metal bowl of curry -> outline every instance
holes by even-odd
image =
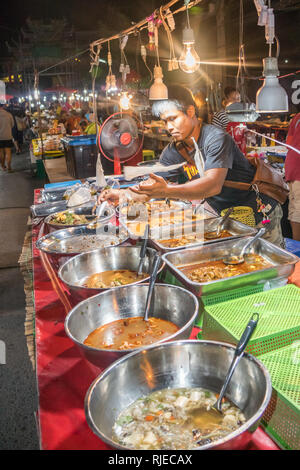
[[[73,306],[85,299],[108,289],[113,289],[130,284],[134,285],[149,281],[153,259],[156,252],[154,249],[147,248],[141,276],[137,276],[137,272],[140,259],[140,247],[134,246],[119,246],[117,247],[104,248],[86,253],[81,254],[70,259],[59,269],[58,276],[69,292],[70,296],[70,302]],[[162,270],[165,264],[161,260],[158,275]]]
[[[145,336],[143,329],[136,328],[136,320],[140,320],[139,324],[144,323],[143,318],[148,289],[148,284],[130,285],[106,291],[83,301],[70,311],[65,320],[65,332],[80,349],[86,359],[98,367],[105,368],[124,355],[149,345],[177,339],[189,339],[198,311],[198,301],[194,295],[182,288],[165,284],[156,284],[154,290],[154,300],[149,319],[150,323]]]

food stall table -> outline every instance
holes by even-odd
[[[35,247],[36,240],[43,235],[44,228],[43,223],[32,227],[33,288],[34,289],[36,369],[38,389],[39,407],[37,414],[40,438],[40,447],[44,450],[108,450],[109,448],[106,444],[93,434],[86,421],[84,410],[84,398],[88,388],[95,378],[100,374],[101,370],[92,365],[83,358],[77,348],[64,332],[64,321],[67,313],[71,308],[65,291],[44,254]],[[258,428],[254,434],[249,448],[255,450],[274,450],[279,449],[262,429]],[[191,338],[195,339],[200,329],[194,327]],[[37,203],[40,190],[35,190],[35,203]]]

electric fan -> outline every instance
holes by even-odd
[[[98,142],[101,152],[105,158],[114,163],[114,175],[121,175],[121,165],[133,159],[141,150],[143,143],[143,125],[139,120],[128,113],[121,112],[110,115],[103,124],[100,129],[98,137]]]

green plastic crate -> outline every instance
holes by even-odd
[[[259,320],[258,325],[247,347],[246,351],[256,356],[258,356],[291,344],[293,341],[300,340],[300,289],[292,284],[275,289],[258,293],[211,305],[205,305],[203,324],[203,339],[227,342],[233,344],[237,344],[250,318],[254,312],[259,313]]]
[[[216,294],[205,296],[198,298],[199,304],[199,313],[195,323],[195,325],[201,328],[203,327],[203,321],[205,306],[208,305],[213,305],[222,302],[238,298],[262,291],[264,290],[264,284],[258,284],[260,285],[247,286]],[[164,270],[161,280],[165,283],[182,287],[186,289],[186,287],[168,270]]]
[[[271,377],[273,390],[270,402],[262,418],[262,424],[267,433],[283,448],[291,450],[300,450],[300,340],[293,344],[273,352],[262,355],[260,359],[269,371]]]

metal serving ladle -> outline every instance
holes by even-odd
[[[87,228],[91,229],[95,229],[97,228],[99,219],[101,218],[105,210],[108,205],[108,201],[103,201],[100,205],[100,206],[95,205],[92,210],[92,216],[87,216],[88,218],[92,218],[92,222],[90,222],[87,226]]]
[[[147,295],[145,311],[144,316],[144,321],[148,321],[148,318],[150,310],[151,302],[153,294],[156,279],[159,267],[161,262],[161,258],[159,254],[160,253],[156,253],[154,257],[153,262],[151,268],[151,272],[149,282],[149,286]]]
[[[248,248],[259,238],[265,234],[266,230],[265,228],[261,228],[255,236],[248,242],[246,244],[243,248],[240,254],[241,255],[237,255],[229,256],[224,259],[223,258],[223,263],[229,265],[237,265],[243,263],[245,260],[245,253]]]
[[[203,421],[204,419],[212,421],[216,421],[217,425],[223,414],[222,411],[222,402],[231,379],[236,368],[241,359],[249,341],[257,325],[259,318],[259,313],[254,313],[251,318],[246,327],[236,347],[234,352],[234,356],[227,373],[222,387],[218,398],[215,404],[208,410],[204,407],[196,408],[191,410],[190,414],[195,422],[195,423]]]
[[[143,242],[142,245],[140,252],[140,260],[137,272],[137,276],[139,277],[142,273],[142,269],[146,252],[148,240],[149,238],[150,229],[150,225],[148,224],[147,224],[145,229]]]
[[[206,232],[204,235],[206,239],[213,239],[220,238],[221,236],[221,232],[223,228],[226,221],[229,217],[233,211],[235,209],[232,207],[228,209],[226,213],[218,223],[218,224],[215,231],[210,232]]]

